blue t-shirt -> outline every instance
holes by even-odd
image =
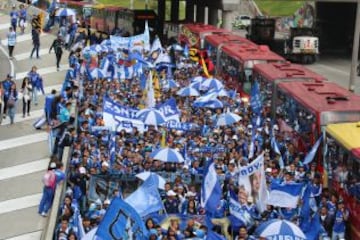
[[[333,227],[333,231],[337,233],[344,233],[345,231],[345,223],[344,216],[349,214],[348,213],[346,209],[344,212],[343,212],[339,210],[336,212],[335,219]]]

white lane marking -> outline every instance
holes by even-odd
[[[44,115],[44,110],[42,109],[38,109],[40,110],[35,110],[30,112],[30,116],[26,116],[25,118],[21,117],[24,115],[22,113],[18,113],[16,114],[14,119],[14,123],[18,123],[26,121],[31,120],[37,119]],[[0,126],[7,125],[11,124],[10,123],[10,119],[8,116],[7,118],[3,120]]]
[[[15,70],[14,64],[12,59],[9,59],[9,57],[8,53],[4,48],[4,47],[0,45],[0,49],[3,53],[8,59],[10,64],[10,72],[8,72],[12,75],[10,76],[14,76]]]
[[[52,66],[48,67],[42,68],[37,69],[37,73],[41,74],[39,75],[44,75],[57,72],[57,70],[56,66]],[[29,71],[25,72],[17,73],[16,76],[16,80],[21,80],[29,74],[30,68]],[[69,67],[69,65],[67,64],[64,64],[60,65],[60,71],[64,71],[68,69]]]
[[[8,28],[12,25],[9,23],[5,24],[0,24],[0,30],[10,29]]]
[[[46,132],[42,132],[40,133],[32,134],[24,136],[18,137],[0,141],[0,151],[1,151],[13,148],[38,142],[45,141],[48,139],[48,133]]]
[[[34,173],[39,171],[46,170],[49,162],[49,158],[46,158],[38,160],[19,165],[9,167],[0,169],[0,181],[3,180],[28,174]]]
[[[24,53],[18,54],[14,56],[17,61],[25,60],[26,59],[30,59],[30,57],[31,51],[27,52]],[[49,48],[43,48],[45,49],[40,49],[39,51],[39,55],[42,56],[48,54],[49,54]],[[36,53],[34,53],[33,56],[34,59],[36,59]]]
[[[14,211],[32,207],[37,206],[38,206],[42,196],[42,193],[36,193],[38,194],[29,195],[22,197],[14,199],[12,199],[0,202],[0,214],[2,214],[12,212]]]
[[[36,110],[30,111],[30,116],[26,116],[25,118],[22,117],[22,113],[18,113],[16,114],[14,119],[15,123],[17,123],[35,119],[37,119],[44,115],[44,111],[43,109],[40,109]],[[58,91],[60,91],[62,86],[61,84],[59,84],[50,86],[44,88],[45,92],[45,94],[49,94],[54,89]],[[0,125],[0,126],[5,125],[9,125],[10,123],[10,118],[6,117],[8,118],[4,119]],[[23,103],[21,99],[18,103],[18,109],[19,107],[21,108]]]
[[[9,238],[5,239],[6,240],[39,240],[41,238],[42,230],[34,232],[24,234]]]
[[[26,33],[21,35],[17,34],[16,42],[18,45],[18,43],[30,40],[32,40],[32,34],[30,33]],[[2,39],[4,40],[1,40],[2,45],[7,46],[7,41],[9,40],[5,39]],[[41,33],[40,37],[43,37],[49,34],[45,33]]]

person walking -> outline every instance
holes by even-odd
[[[30,58],[32,58],[35,51],[36,51],[36,55],[37,59],[40,59],[39,55],[40,41],[40,30],[41,32],[40,28],[33,28],[32,30],[32,34],[33,48],[31,53]]]
[[[54,49],[56,57],[56,61],[57,71],[61,70],[60,69],[60,63],[63,51],[62,48],[64,44],[60,34],[58,34],[57,38],[54,40],[49,50],[49,53],[51,53],[51,50]]]
[[[4,81],[2,81],[2,86],[3,92],[2,90],[3,96],[3,118],[6,118],[7,110],[8,109],[7,104],[10,94],[10,92],[11,86],[15,84],[15,83],[12,79],[12,77],[9,73]]]
[[[44,185],[43,188],[43,192],[41,200],[39,205],[38,212],[41,216],[46,217],[48,212],[52,205],[56,187],[56,176],[55,172],[56,168],[56,164],[55,162],[51,162],[46,173],[45,174],[42,180]]]
[[[33,100],[35,105],[39,104],[38,103],[38,91],[41,91],[44,95],[43,81],[42,77],[37,73],[37,67],[35,66],[33,66],[31,70],[28,74],[29,79],[32,86],[32,100]]]
[[[16,7],[17,6],[13,5],[12,10],[10,12],[11,25],[15,32],[16,32],[17,23],[18,23],[19,14],[17,10],[16,11]]]
[[[13,58],[13,54],[14,48],[16,44],[16,33],[13,27],[11,27],[10,26],[9,31],[7,35],[8,42],[9,58],[11,59]]]
[[[3,86],[4,85],[0,84],[0,125],[2,122],[2,116],[4,104],[3,102],[4,102],[3,98],[4,100],[4,91]]]
[[[23,96],[22,98],[23,102],[23,118],[25,118],[27,112],[27,116],[31,116],[30,115],[31,97],[33,88],[30,82],[29,77],[25,77],[23,80],[21,88],[21,92]]]
[[[25,4],[21,4],[20,6],[19,17],[19,25],[21,30],[21,34],[24,34],[26,21],[27,15],[27,11],[24,5]]]
[[[16,88],[16,84],[12,84],[10,90],[7,103],[8,113],[8,114],[10,118],[10,124],[14,124],[14,120],[16,111],[16,105],[18,98],[18,93]]]

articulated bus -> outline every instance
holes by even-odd
[[[257,64],[264,63],[278,63],[285,62],[284,58],[273,52],[265,45],[255,45],[252,43],[244,43],[240,44],[234,43],[229,43],[222,47],[220,54],[220,59],[217,63],[217,73],[223,76],[225,80],[231,87],[236,88],[242,97],[249,97],[251,87],[253,67]]]
[[[262,101],[264,105],[270,108],[272,106],[272,102],[277,99],[277,85],[281,82],[290,82],[299,81],[306,82],[304,81],[315,82],[320,83],[327,80],[326,78],[308,69],[301,65],[297,64],[293,64],[289,62],[283,63],[276,63],[260,64],[256,64],[253,69],[253,79],[259,83],[261,95],[262,95]],[[274,114],[275,114],[275,109],[269,110]],[[272,115],[273,120],[276,115]]]
[[[256,44],[243,37],[230,33],[222,32],[220,33],[214,33],[210,35],[205,36],[204,44],[204,48],[210,52],[210,57],[213,62],[215,66],[220,62],[220,54],[219,54],[223,46],[224,46],[229,43],[244,44],[242,43],[252,44],[256,45]]]
[[[347,208],[349,209],[350,215],[350,219],[349,223],[350,227],[351,239],[360,240],[360,157],[360,122],[353,122],[351,123],[330,124],[326,128],[326,149],[324,157],[324,163],[328,172],[330,188],[339,194],[343,198]]]
[[[314,143],[325,131],[325,127],[330,124],[360,121],[360,96],[350,92],[335,83],[325,81],[320,83],[314,82],[282,82],[278,84],[277,95],[277,100],[272,102],[275,106],[272,107],[276,115],[279,127],[285,129],[294,139],[293,143],[298,150],[305,153],[309,150]],[[319,162],[321,158],[317,158]]]
[[[230,31],[223,29],[221,29],[211,25],[195,23],[190,23],[192,24],[184,24],[181,26],[178,38],[179,43],[183,45],[186,44],[190,47],[203,48],[204,48],[204,40],[206,36],[211,34],[225,32],[230,33]]]

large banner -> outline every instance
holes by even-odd
[[[127,107],[115,102],[109,98],[104,98],[103,109],[103,117],[106,127],[108,127],[114,131],[120,131],[124,129],[125,131],[130,132],[134,129],[132,128],[135,127],[141,132],[147,131],[147,126],[143,124],[141,120],[137,119],[136,115],[139,110],[134,108]],[[175,99],[169,99],[163,104],[157,107],[164,115],[166,117],[166,121],[175,121],[179,122],[179,112],[177,108]]]
[[[263,212],[266,208],[266,204],[268,197],[268,193],[266,183],[266,178],[264,168],[264,154],[260,154],[256,159],[246,166],[240,168],[239,173],[239,185],[240,197],[239,201],[247,202],[250,196],[252,198],[254,203],[260,212]]]
[[[121,183],[120,185],[121,180],[120,176],[106,176],[98,175],[100,176],[91,175],[89,183],[88,200],[93,201],[95,202],[98,198],[99,199],[103,201],[112,197],[112,194],[114,190],[119,190],[120,192]]]

